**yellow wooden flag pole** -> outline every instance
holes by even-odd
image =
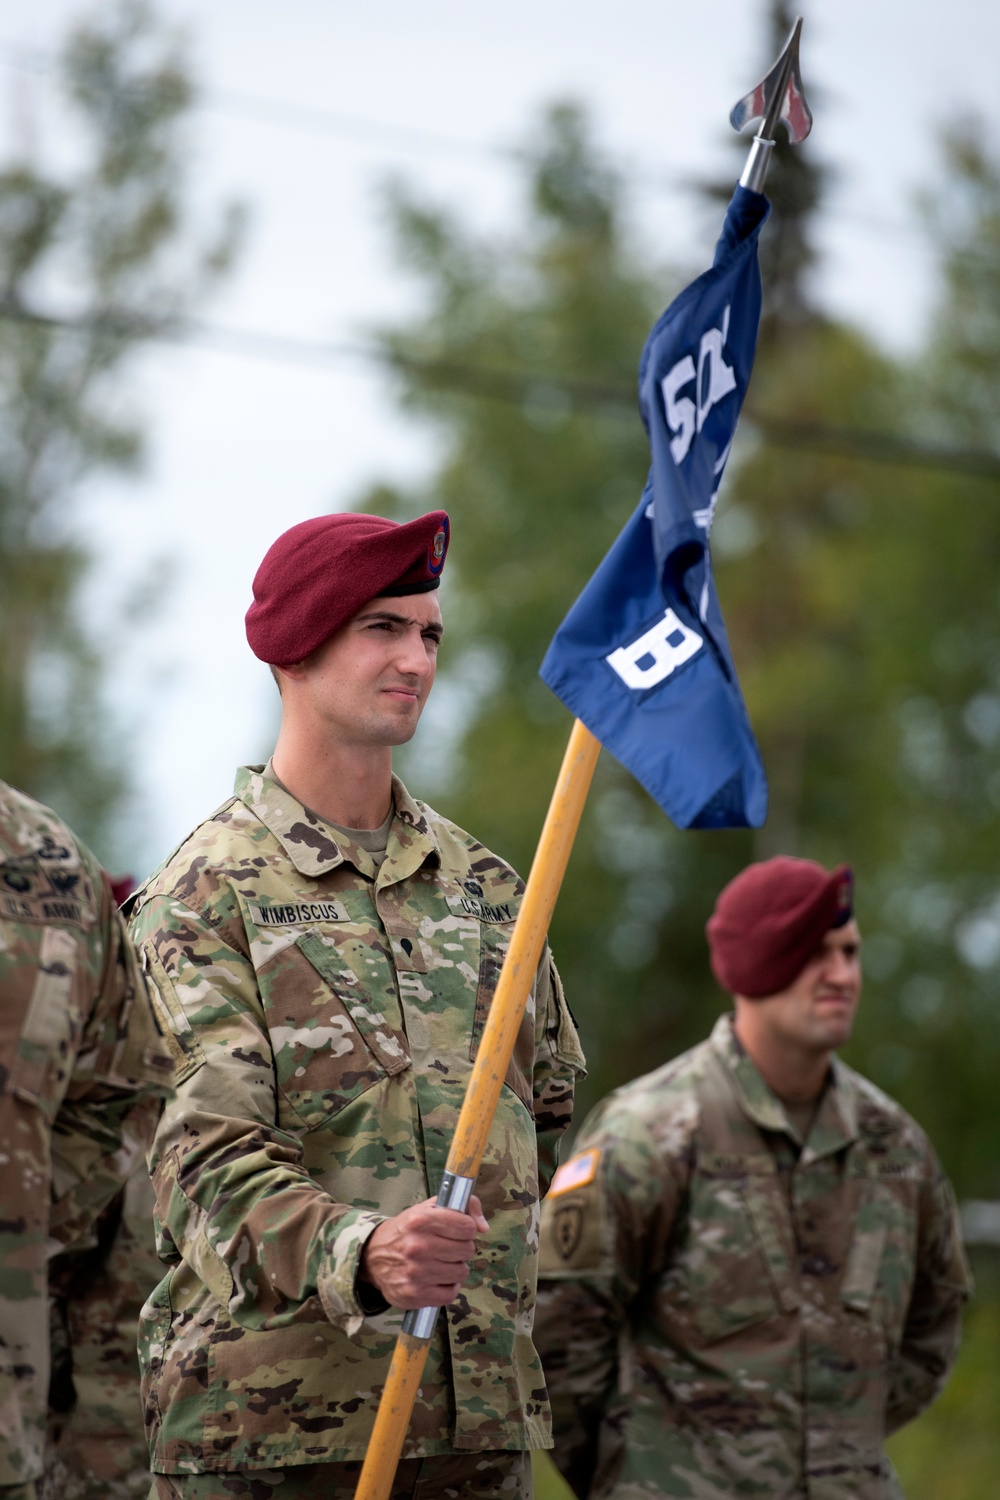
[[[451,1145],[438,1205],[464,1210],[474,1186],[527,1001],[601,748],[599,742],[578,719],[574,724],[550,805]],[[388,1500],[426,1359],[438,1309],[426,1308],[407,1313],[394,1353],[356,1493],[356,1500]]]

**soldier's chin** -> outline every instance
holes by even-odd
[[[416,731],[417,725],[415,721],[412,725],[406,726],[396,726],[393,731],[391,739],[389,742],[392,746],[400,746],[409,742],[413,737]]]
[[[419,721],[419,714],[389,718],[383,718],[372,734],[371,742],[379,742],[389,747],[399,746],[407,743],[414,737]]]
[[[853,1027],[853,1013],[842,1016],[829,1016],[824,1019],[820,1027],[826,1045],[832,1048],[838,1048],[844,1045],[849,1041]]]

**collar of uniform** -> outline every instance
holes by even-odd
[[[780,1099],[767,1084],[736,1037],[732,1015],[719,1017],[711,1036],[711,1043],[732,1077],[745,1113],[761,1128],[793,1134]],[[825,1090],[802,1158],[804,1162],[832,1154],[850,1144],[858,1135],[855,1101],[844,1071],[835,1057],[832,1061],[832,1077]]]
[[[248,766],[238,768],[234,789],[236,794],[253,812],[275,837],[298,872],[310,878],[324,875],[344,862],[344,855],[326,826],[283,788],[272,779],[270,761],[264,766]]]
[[[731,1014],[725,1014],[718,1019],[711,1035],[711,1044],[722,1060],[733,1080],[744,1111],[755,1124],[764,1129],[783,1132],[788,1130],[788,1121],[780,1101],[768,1086],[737,1038]]]
[[[378,873],[378,886],[382,887],[407,879],[428,863],[437,869],[441,863],[441,851],[434,837],[431,825],[423,809],[410,795],[400,779],[393,774],[392,787],[395,815],[390,829],[385,858]]]
[[[857,1139],[859,1134],[855,1094],[847,1071],[834,1057],[831,1061],[832,1076],[828,1082],[820,1103],[820,1107],[811,1129],[808,1144],[803,1153],[803,1162],[808,1162],[840,1151]]]
[[[355,842],[336,834],[329,825],[312,813],[272,778],[270,760],[266,766],[240,767],[236,773],[235,792],[276,838],[297,871],[308,878],[318,878],[346,862],[373,881],[378,874],[380,886],[409,877],[431,856],[438,863],[440,855],[424,815],[397,777],[391,778],[396,815],[391,826],[386,858],[379,873],[370,853]]]

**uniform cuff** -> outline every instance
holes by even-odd
[[[368,1238],[387,1216],[356,1210],[340,1220],[326,1247],[326,1262],[318,1275],[318,1292],[325,1313],[331,1323],[352,1338],[360,1329],[366,1316],[372,1315],[372,1309],[360,1300],[357,1279],[362,1251]]]

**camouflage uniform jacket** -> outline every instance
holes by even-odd
[[[939,1393],[956,1352],[961,1306],[969,1286],[951,1191],[925,1136],[903,1110],[866,1080],[838,1061],[802,1151],[781,1105],[740,1047],[728,1017],[722,1017],[708,1042],[609,1096],[585,1124],[574,1155],[558,1172],[543,1212],[536,1339],[550,1384],[557,1462],[579,1495],[634,1497],[661,1494],[720,1500],[736,1495],[777,1500],[881,1500],[899,1492],[881,1445],[883,1436],[919,1413]]]
[[[0,781],[0,1295],[0,1487],[32,1484],[42,1474],[50,1364],[48,1286],[48,1257],[65,1246],[82,1243],[97,1215],[122,1185],[150,1142],[161,1095],[169,1090],[171,1058],[155,1022],[146,990],[99,864],[50,811]]]
[[[393,782],[395,814],[383,863],[315,817],[258,767],[238,774],[235,796],[193,834],[140,891],[132,928],[179,1049],[179,1090],[158,1131],[152,1157],[161,1255],[172,1268],[145,1308],[139,1331],[147,1423],[157,1473],[240,1469],[363,1458],[402,1314],[362,1304],[355,1282],[363,1244],[379,1222],[435,1192],[523,888],[511,868]],[[531,1338],[536,1281],[538,1201],[555,1168],[558,1138],[569,1122],[575,1076],[583,1063],[574,1027],[547,953],[535,981],[476,1189],[490,1223],[468,1283],[437,1326],[404,1454],[549,1446],[549,1417],[541,1369]]]
[[[150,1489],[149,1460],[140,1399],[140,1375],[136,1346],[137,1321],[142,1306],[162,1277],[163,1267],[156,1250],[152,1221],[155,1197],[144,1159],[121,1192],[104,1211],[96,1225],[96,1246],[56,1257],[50,1265],[50,1300],[53,1364],[49,1393],[49,1427],[45,1473],[38,1500],[147,1500]]]

